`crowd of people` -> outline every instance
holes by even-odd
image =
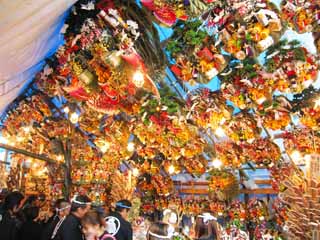
[[[0,204],[0,239],[3,240],[133,240],[133,232],[131,224],[128,220],[129,212],[132,206],[130,201],[126,200],[121,200],[117,202],[112,210],[92,206],[91,201],[86,195],[77,195],[70,200],[62,199],[58,199],[55,203],[53,207],[51,216],[43,216],[40,213],[46,202],[45,195],[34,195],[25,197],[19,192],[15,191],[6,194]],[[177,236],[177,229],[174,224],[177,222],[177,215],[170,212],[164,214],[164,219],[160,222],[153,222],[149,225],[144,238],[148,240],[173,239]],[[210,240],[217,239],[216,232],[216,227],[210,222],[211,218],[204,215],[197,218],[195,228],[195,235],[193,239]],[[191,239],[188,231],[180,233],[185,235],[185,239]]]

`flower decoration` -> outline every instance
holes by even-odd
[[[260,130],[255,119],[254,120],[253,116],[248,113],[239,113],[239,114],[232,116],[234,117],[223,126],[226,133],[228,137],[237,142],[244,142],[242,141],[252,142],[255,140],[254,139],[258,138],[260,134]]]
[[[162,1],[154,0],[141,0],[142,5],[148,10],[152,12],[156,21],[161,25],[168,27],[171,27],[179,20],[185,21],[191,17],[196,17],[203,14],[207,10],[216,5],[221,1],[192,0],[186,1],[174,1],[166,0]]]
[[[266,102],[261,106],[258,107],[258,112],[262,119],[263,125],[267,128],[274,130],[280,129],[284,129],[290,124],[291,120],[290,114],[291,106],[291,105],[288,99],[283,96],[279,96],[281,97],[277,97],[271,102]]]
[[[174,60],[171,70],[177,77],[183,81],[193,83],[194,81],[203,83],[207,83],[224,69],[228,65],[228,60],[216,46],[214,38],[210,37],[206,30],[202,28],[202,23],[199,19],[194,21],[187,21],[182,25],[180,24],[176,25],[174,33],[167,45],[166,48]]]
[[[286,149],[288,153],[291,153],[296,150],[300,152],[305,154],[316,153],[320,153],[320,136],[318,132],[307,128],[300,128],[302,129],[298,129],[282,134],[281,137],[284,138],[284,144]]]
[[[100,21],[97,15],[84,21],[79,34],[74,38],[67,38],[64,46],[59,49],[55,57],[55,61],[48,62],[52,71],[45,71],[37,76],[37,82],[40,89],[44,91],[48,91],[50,95],[62,95],[71,101],[80,101],[95,111],[112,115],[116,114],[121,110],[135,113],[136,105],[138,101],[135,97],[138,92],[143,89],[158,95],[158,91],[153,81],[149,76],[147,70],[140,56],[137,52],[134,46],[140,35],[137,23],[132,20],[124,20],[117,9],[108,9],[107,12],[101,10],[99,14]]]
[[[302,111],[303,113],[301,118],[300,121],[305,127],[310,128],[314,130],[319,130],[320,122],[320,108],[308,107],[306,107],[302,109]]]
[[[178,102],[172,101],[177,98],[169,93],[167,95],[163,96],[160,101],[154,97],[145,98],[140,111],[140,115],[141,117],[131,122],[132,130],[142,144],[148,145],[150,147],[156,149],[163,154],[167,159],[178,160],[182,156],[190,158],[201,153],[204,144],[203,141],[198,141],[200,138],[195,127],[187,123],[186,119],[184,117],[180,117],[181,107]]]
[[[208,160],[201,155],[197,156],[193,157],[195,158],[183,158],[182,157],[181,162],[189,174],[196,175],[194,176],[199,176],[203,175],[206,171],[206,168],[208,164]]]
[[[223,48],[225,51],[231,54],[239,60],[243,60],[247,57],[253,57],[264,51],[278,41],[283,30],[283,26],[277,10],[272,4],[265,1],[263,3],[249,4],[245,4],[249,1],[243,1],[238,4],[233,3],[230,8],[235,8],[236,14],[229,18],[233,21],[229,20],[225,26],[220,32],[220,36],[222,40]],[[252,14],[246,14],[241,10],[246,8],[246,12],[250,11]]]
[[[190,95],[187,101],[187,106],[189,110],[188,118],[189,118],[196,122],[197,125],[204,128],[210,128],[214,131],[226,121],[230,119],[232,115],[232,107],[226,106],[226,100],[221,93],[217,92],[212,92],[208,89],[202,89],[195,93]]]
[[[262,68],[253,58],[248,58],[242,62],[244,63],[234,63],[230,64],[229,68],[221,74],[222,83],[221,87],[223,95],[225,98],[231,101],[238,107],[241,109],[249,108],[253,103],[259,105],[263,104],[267,100],[271,99],[271,93],[272,89],[269,85],[269,80]]]
[[[306,127],[316,131],[319,129],[320,123],[320,113],[319,96],[320,90],[316,89],[312,86],[309,87],[301,92],[303,93],[294,95],[292,103],[293,107],[292,112],[299,114],[300,118],[300,123],[304,125]]]
[[[241,145],[241,147],[243,151],[243,156],[247,159],[255,163],[256,164],[260,165],[262,164],[268,166],[271,164],[275,164],[276,163],[280,160],[281,154],[280,150],[277,144],[273,143],[273,142],[266,138],[258,138],[260,139],[256,139],[253,143],[249,144],[245,143],[246,144]]]
[[[267,230],[266,222],[268,219],[268,208],[265,202],[261,200],[255,199],[253,199],[249,201],[248,206],[248,217],[250,220],[252,224],[250,227],[250,229],[253,233],[256,238],[259,239],[263,239],[264,232]]]
[[[168,196],[171,194],[172,194],[174,188],[173,183],[173,181],[169,178],[165,178],[161,175],[155,175],[151,177],[151,183],[155,189],[157,194],[160,196]]]
[[[318,67],[315,56],[308,52],[306,48],[299,46],[299,41],[293,41],[289,42],[284,39],[277,44],[273,47],[268,49],[266,56],[266,69],[268,73],[273,73],[273,79],[274,83],[272,86],[273,90],[277,90],[287,92],[300,93],[304,89],[310,86],[314,82],[317,77],[318,73]]]
[[[211,170],[209,173],[210,177],[209,178],[209,191],[216,192],[222,192],[227,199],[231,199],[235,196],[236,196],[239,189],[237,178],[230,172],[226,170]]]
[[[6,131],[9,135],[17,136],[19,133],[24,132],[24,134],[29,133],[30,127],[29,125],[33,122],[42,122],[46,116],[47,117],[51,115],[51,111],[43,98],[39,95],[35,95],[19,103],[17,107],[8,117],[6,121],[5,127]]]
[[[175,175],[180,173],[182,169],[180,162],[176,161],[164,160],[166,161],[163,161],[162,165],[164,169],[167,173],[171,175]]]
[[[290,0],[286,1],[282,1],[281,4],[282,17],[293,29],[299,33],[312,32],[316,32],[319,30],[319,26],[318,22],[320,18],[319,13],[319,7],[317,1],[311,0],[313,1],[299,1]]]
[[[211,202],[209,206],[211,211],[215,214],[216,217],[223,216],[224,212],[227,211],[225,204],[218,202]]]
[[[189,17],[185,14],[184,4],[179,5],[171,2],[172,1],[166,1],[146,0],[141,0],[142,5],[152,12],[156,20],[161,24],[170,27],[179,19],[185,20]]]
[[[231,202],[231,203],[228,207],[228,216],[230,217],[231,225],[236,226],[239,228],[243,228],[243,222],[249,217],[245,207],[243,203],[242,204],[239,200],[235,200]]]
[[[244,163],[244,159],[242,156],[242,150],[238,145],[233,142],[222,142],[215,144],[215,148],[217,156],[217,158],[221,160],[223,164],[223,166],[227,167],[231,167],[235,168],[239,167]]]
[[[273,166],[269,168],[270,173],[272,180],[271,185],[273,189],[277,191],[282,192],[285,188],[284,184],[283,184],[285,180],[290,178],[290,176],[294,173],[294,169],[293,166],[287,163],[283,163],[279,164],[276,164]]]
[[[91,133],[97,136],[101,135],[102,133],[99,128],[100,127],[100,123],[102,119],[103,115],[95,111],[89,107],[85,105],[82,108],[82,113],[79,119],[79,125],[81,129],[89,133]]]

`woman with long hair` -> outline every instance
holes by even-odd
[[[203,214],[198,216],[196,220],[195,231],[195,240],[213,240],[217,239],[217,223],[213,221],[216,220],[210,213],[203,213]]]
[[[171,239],[173,238],[175,231],[173,227],[166,223],[160,222],[156,222],[158,223],[153,223],[149,228],[147,234],[147,240],[156,240]]]

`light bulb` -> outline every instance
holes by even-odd
[[[110,147],[110,143],[108,142],[103,142],[105,143],[101,144],[100,149],[102,153],[106,153]]]
[[[144,76],[142,72],[140,71],[136,71],[133,76],[133,82],[136,87],[141,88],[144,84]]]
[[[62,161],[63,159],[62,155],[58,155],[57,158],[58,161]]]
[[[225,136],[225,133],[222,127],[218,127],[215,131],[215,135],[219,136],[217,137],[221,137]]]
[[[1,136],[0,137],[0,143],[4,144],[8,144],[8,141],[5,137]]]
[[[133,177],[134,176],[136,177],[139,176],[139,169],[135,168],[132,170]]]
[[[67,106],[63,108],[63,110],[65,113],[69,113],[70,110],[68,106]]]
[[[295,163],[299,162],[300,158],[301,160],[301,155],[299,151],[295,150],[294,150],[290,155],[292,159]]]
[[[133,142],[129,142],[131,143],[128,143],[127,149],[129,152],[133,152],[135,149],[135,144]]]
[[[76,124],[78,122],[79,118],[79,114],[75,112],[74,112],[70,115],[70,119],[71,123]]]
[[[17,138],[17,142],[21,142],[25,139],[23,137],[19,136]]]
[[[171,174],[173,174],[175,171],[175,167],[172,165],[170,165],[168,169],[168,173]]]
[[[30,131],[30,127],[24,127],[23,129],[25,133],[29,133]]]
[[[222,164],[221,160],[217,159],[216,159],[212,161],[212,166],[215,168],[219,168],[223,165]]]

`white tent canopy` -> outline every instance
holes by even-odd
[[[0,92],[0,115],[4,110],[19,94],[27,83],[43,65],[43,59],[55,50],[62,41],[62,37],[59,33],[64,21],[66,11],[77,0],[16,0],[12,1],[4,0],[0,0]]]

